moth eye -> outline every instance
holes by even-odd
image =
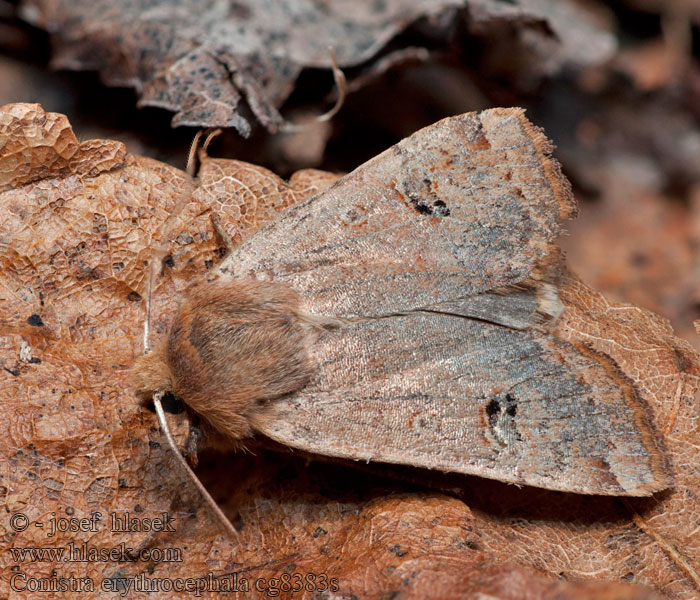
[[[184,412],[185,408],[184,403],[180,399],[170,392],[168,392],[162,396],[161,402],[164,412],[171,414],[180,414]],[[155,412],[154,403],[150,401],[147,407],[151,412]]]
[[[182,414],[185,410],[184,403],[180,399],[170,392],[167,392],[163,397],[161,402],[163,406],[164,411],[173,414]]]

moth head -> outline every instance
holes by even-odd
[[[144,398],[150,397],[155,393],[159,391],[168,392],[173,392],[174,388],[173,377],[166,359],[166,344],[161,344],[151,352],[144,354],[137,358],[130,372],[131,385],[138,395]]]

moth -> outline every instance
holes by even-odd
[[[557,337],[555,325],[563,309],[557,292],[564,265],[556,243],[563,220],[576,216],[576,202],[544,135],[526,119],[521,109],[494,109],[445,119],[410,136],[341,179],[325,191],[289,209],[233,249],[210,278],[187,289],[164,342],[134,364],[135,385],[142,393],[173,392],[223,437],[239,445],[252,435],[263,435],[294,449],[357,461],[379,461],[481,476],[511,483],[584,494],[646,496],[673,484],[663,444],[641,396],[610,356]]]

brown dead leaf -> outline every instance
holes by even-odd
[[[569,226],[570,235],[561,240],[571,268],[585,280],[615,301],[625,300],[652,310],[668,317],[680,335],[691,341],[697,340],[691,324],[697,313],[697,274],[698,259],[693,237],[693,215],[684,204],[665,195],[647,193],[643,187],[635,185],[633,170],[625,176],[618,168],[610,177],[617,182],[613,185],[604,185],[604,194],[598,201],[582,203],[579,218]]]
[[[459,499],[337,465],[305,464],[303,459],[261,451],[258,456],[207,457],[201,474],[241,531],[238,540],[226,540],[164,446],[154,415],[143,409],[126,385],[128,368],[141,350],[146,263],[168,231],[169,250],[154,298],[152,326],[156,337],[164,333],[181,289],[217,262],[219,245],[208,216],[213,209],[237,243],[278,212],[327,187],[335,176],[311,171],[297,173],[287,184],[263,168],[232,161],[205,159],[197,181],[182,172],[147,158],[119,154],[119,142],[102,141],[85,147],[101,149],[92,168],[81,161],[71,162],[73,137],[65,118],[45,113],[36,105],[1,106],[0,140],[21,140],[32,126],[35,138],[51,139],[41,154],[18,146],[6,155],[0,148],[0,172],[15,184],[3,193],[0,205],[0,383],[5,411],[0,439],[0,489],[6,509],[0,517],[2,539],[0,595],[9,596],[11,577],[91,577],[96,587],[165,579],[211,577],[209,586],[243,581],[269,588],[296,581],[296,574],[316,576],[300,597],[376,596],[397,592],[400,597],[591,598],[655,598],[648,588],[619,583],[621,578],[649,584],[675,598],[690,598],[698,592],[680,558],[697,572],[697,462],[698,412],[691,398],[697,383],[697,356],[657,317],[640,309],[611,305],[572,277],[563,289],[567,310],[559,332],[570,340],[583,340],[613,357],[656,412],[675,466],[677,488],[630,511],[612,499],[583,498],[468,479],[478,511],[474,513]],[[13,556],[11,549],[41,548],[119,548],[121,543],[133,549],[131,560],[39,561]],[[111,532],[106,522],[113,514],[123,519],[127,510],[132,517],[158,518],[164,511],[174,518],[175,533]],[[51,517],[86,519],[93,510],[102,512],[102,523],[92,531],[60,531],[52,537],[35,523],[51,524]],[[187,435],[190,419],[185,413],[168,415],[181,443]],[[26,156],[19,180],[4,164]],[[36,179],[46,155],[57,168]],[[556,581],[555,576],[576,579],[602,579],[613,583]],[[19,512],[28,518],[26,530],[10,519]],[[184,209],[169,224],[168,216],[184,200]],[[158,561],[179,552],[183,562]],[[148,597],[171,598],[175,593],[161,591]],[[115,597],[105,589],[95,596]],[[260,597],[254,590],[241,597]]]
[[[93,177],[104,171],[108,171],[123,165],[125,149],[122,143],[97,140],[79,143],[65,117],[54,113],[48,114],[45,120],[37,123],[35,111],[27,111],[23,105],[16,105],[0,115],[0,127],[11,132],[4,142],[2,170],[0,174],[0,191],[6,191],[42,179],[72,175]]]

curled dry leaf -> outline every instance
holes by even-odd
[[[697,509],[698,471],[694,453],[698,422],[693,396],[697,383],[697,356],[659,317],[635,308],[612,305],[572,277],[565,280],[559,289],[565,307],[557,335],[611,357],[654,411],[674,466],[676,489],[629,510],[610,500],[525,490],[470,477],[471,494],[478,509],[473,514],[459,498],[360,474],[344,466],[315,464],[308,469],[302,460],[261,451],[260,456],[237,455],[204,468],[202,474],[240,530],[239,540],[225,540],[167,451],[153,415],[142,408],[126,384],[127,371],[142,348],[143,298],[146,287],[146,263],[167,234],[169,251],[153,297],[153,337],[164,336],[182,289],[217,263],[221,246],[208,217],[215,210],[236,244],[244,244],[253,231],[289,207],[326,188],[336,178],[319,172],[299,172],[287,183],[255,165],[205,158],[197,180],[154,160],[124,154],[119,142],[91,142],[101,149],[92,168],[64,168],[80,152],[65,118],[45,113],[36,105],[2,106],[0,140],[20,140],[29,127],[48,140],[41,152],[16,146],[6,158],[26,157],[17,179],[0,149],[0,171],[10,184],[0,199],[0,379],[5,415],[2,421],[0,483],[6,510],[2,514],[1,593],[10,595],[10,581],[21,584],[21,577],[68,578],[68,585],[141,585],[154,579],[205,578],[209,585],[278,585],[299,575],[314,574],[305,595],[337,593],[368,598],[395,591],[405,598],[491,595],[496,598],[549,597],[655,598],[650,589],[618,582],[623,578],[649,584],[675,598],[692,598],[697,592],[693,579],[700,550],[693,539]],[[117,559],[79,561],[29,560],[17,551],[28,548],[116,549]],[[127,511],[132,520],[169,514],[175,532],[112,531],[108,524],[112,514],[125,520]],[[98,510],[102,521],[83,530],[51,532],[52,518],[86,518]],[[190,419],[184,413],[169,415],[180,444],[187,438]],[[614,583],[558,581],[529,569],[576,579],[604,579]],[[58,165],[45,176],[36,177],[43,163]],[[174,597],[161,589],[149,597]],[[169,217],[184,199],[183,211]],[[15,516],[26,515],[27,529]],[[525,505],[536,494],[537,505]],[[565,516],[559,506],[574,509]]]
[[[374,71],[372,61],[390,40],[415,22],[423,19],[426,43],[448,45],[462,8],[468,11],[467,26],[477,35],[485,36],[513,60],[513,37],[517,37],[523,69],[530,84],[569,65],[596,64],[608,59],[616,44],[607,27],[589,16],[589,12],[571,0],[520,0],[506,3],[495,0],[389,0],[359,4],[340,0],[312,3],[297,0],[223,3],[212,0],[187,2],[168,0],[130,2],[128,8],[106,1],[24,0],[21,7],[25,20],[54,34],[54,66],[61,68],[99,71],[107,84],[134,87],[140,95],[139,105],[165,108],[174,112],[173,125],[233,127],[246,136],[250,131],[249,112],[270,131],[277,131],[283,122],[278,110],[289,95],[302,68],[330,68],[329,46],[334,48],[341,69],[365,63],[369,71]]]
[[[283,122],[278,109],[293,89],[296,78],[304,67],[330,67],[329,47],[333,47],[341,68],[355,65],[370,59],[396,34],[418,19],[459,4],[462,0],[419,0],[408,4],[396,0],[358,5],[339,0],[318,5],[313,3],[280,1],[220,3],[213,0],[182,2],[166,0],[130,3],[129,10],[109,2],[49,2],[31,0],[24,3],[22,9],[26,19],[56,34],[57,50],[54,62],[57,67],[99,70],[108,84],[136,87],[141,96],[140,105],[161,107],[174,111],[173,125],[233,127],[246,136],[250,131],[250,123],[240,105],[243,100],[258,120],[271,131],[276,131]]]
[[[3,141],[2,170],[0,174],[0,191],[6,191],[39,180],[73,175],[92,177],[123,165],[126,153],[123,143],[95,140],[79,143],[65,117],[51,113],[47,114],[45,119],[37,121],[35,111],[27,111],[23,105],[14,105],[6,112],[0,113],[0,127],[9,133]]]

